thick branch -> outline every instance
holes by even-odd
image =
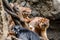
[[[2,20],[3,20],[3,37],[2,37],[2,40],[5,40],[7,36],[7,33],[8,33],[8,24],[6,19],[6,14],[5,14],[6,12],[4,11],[4,8],[2,4],[2,11],[1,11]],[[2,3],[3,4],[3,3]]]
[[[13,12],[13,10],[11,6],[9,4],[7,0],[2,0],[3,4],[3,8],[4,7]]]

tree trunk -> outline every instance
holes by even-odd
[[[5,40],[7,38],[8,30],[8,23],[6,19],[6,12],[4,10],[3,5],[0,6],[2,6],[1,17],[2,15],[3,25],[3,35],[1,40]],[[2,1],[3,0],[1,0],[1,4],[3,4]]]

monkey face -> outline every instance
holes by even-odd
[[[38,29],[44,30],[48,28],[49,26],[49,20],[45,18],[40,17],[36,17],[36,18],[32,20],[29,24],[29,29],[33,31],[36,29],[34,28],[40,28]]]
[[[44,30],[48,28],[49,26],[49,20],[45,18],[41,18],[43,19],[40,19],[38,24],[39,24],[40,29],[44,29]]]

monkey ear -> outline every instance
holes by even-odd
[[[35,27],[31,25],[29,25],[29,29],[33,31],[35,30]]]

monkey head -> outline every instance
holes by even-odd
[[[35,30],[35,28],[40,28],[38,29],[44,30],[48,28],[49,26],[49,20],[47,18],[39,17],[35,17],[29,24],[29,29],[31,30]]]

